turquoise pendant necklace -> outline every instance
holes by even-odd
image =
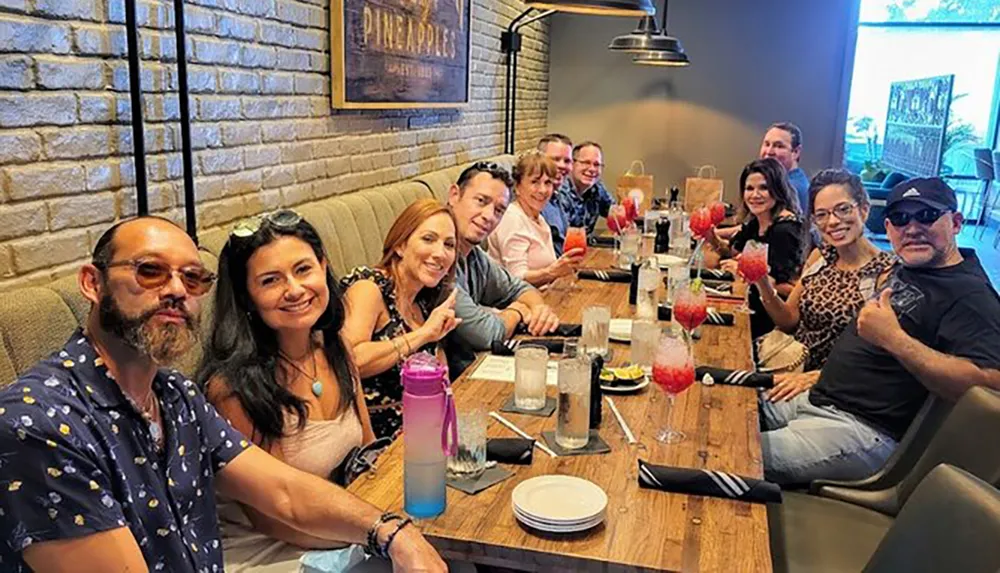
[[[311,390],[315,397],[320,398],[323,392],[323,385],[318,375],[318,369],[315,356],[315,351],[311,349],[313,373],[310,374],[301,368],[285,354],[279,350],[279,355],[295,369],[312,381]]]

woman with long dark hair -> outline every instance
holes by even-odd
[[[388,232],[383,244],[382,259],[374,268],[358,267],[341,281],[348,311],[343,334],[346,342],[351,345],[362,383],[376,436],[393,438],[400,432],[402,423],[402,391],[399,366],[408,355],[420,351],[435,352],[444,363],[446,361],[438,342],[460,323],[454,312],[454,283],[457,241],[455,220],[447,207],[430,198],[413,202],[398,217]]]
[[[782,297],[787,297],[792,291],[801,272],[808,240],[805,225],[798,215],[799,210],[795,192],[788,181],[785,170],[778,161],[772,158],[753,160],[744,168],[740,177],[742,200],[739,211],[743,224],[731,239],[725,240],[714,234],[709,237],[711,246],[722,260],[719,266],[735,275],[737,271],[737,258],[747,243],[751,240],[768,245],[768,258],[769,274],[774,280],[776,292]],[[774,329],[774,323],[763,307],[756,287],[751,285],[750,306],[755,312],[751,317],[751,332],[754,339]]]
[[[339,335],[345,315],[343,302],[320,238],[314,227],[293,211],[283,210],[238,223],[220,255],[214,310],[214,324],[197,377],[211,403],[232,425],[268,452],[296,468],[328,479],[352,450],[373,439],[368,415],[349,351]],[[297,559],[303,548],[326,549],[339,547],[326,540],[314,539],[245,507],[226,502],[219,505],[227,568],[274,564]]]

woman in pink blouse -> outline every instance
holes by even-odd
[[[557,173],[555,163],[540,152],[532,151],[521,156],[513,170],[515,185],[515,197],[498,226],[488,240],[488,249],[490,256],[500,263],[512,274],[537,287],[546,285],[578,268],[585,253],[582,249],[573,249],[556,258],[550,228],[540,214],[553,194],[553,180]]]

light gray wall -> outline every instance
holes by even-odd
[[[775,121],[788,120],[797,123],[804,132],[803,167],[811,174],[839,159],[848,75],[844,62],[853,60],[857,0],[676,0],[670,4],[669,32],[680,38],[693,63],[684,69],[632,65],[630,55],[606,50],[611,38],[633,30],[636,19],[556,14],[553,18],[550,40],[550,86],[548,126],[551,131],[564,132],[575,140],[595,139],[605,147],[605,180],[612,185],[633,159],[641,159],[653,176],[658,194],[671,185],[679,185],[701,165],[714,164],[726,183],[726,199],[736,201],[738,177],[743,166],[756,156],[765,127]]]

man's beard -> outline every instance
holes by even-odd
[[[157,307],[133,317],[126,315],[109,294],[105,294],[100,301],[99,310],[99,321],[102,328],[107,332],[116,336],[127,346],[142,356],[148,357],[158,364],[168,364],[182,355],[196,343],[199,337],[199,319],[184,308],[182,301],[170,298]],[[155,324],[152,320],[156,312],[173,309],[184,313],[185,319],[183,324],[171,323]]]

